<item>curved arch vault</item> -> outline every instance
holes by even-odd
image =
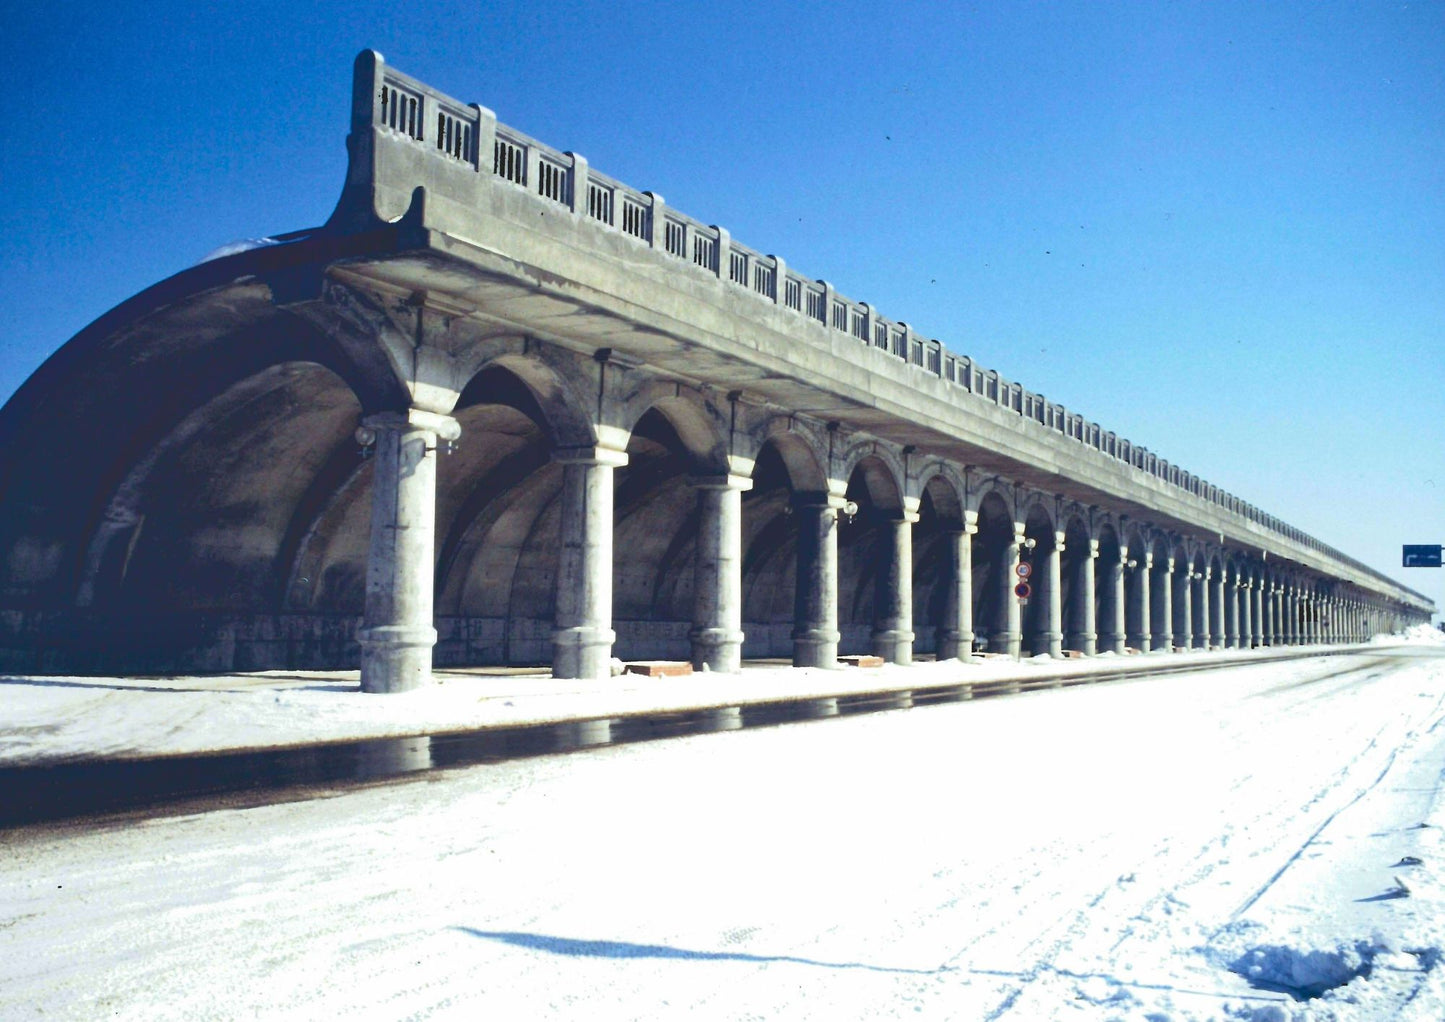
[[[900,665],[920,654],[1076,655],[1351,641],[1428,616],[1423,598],[1142,450],[766,257],[542,145],[507,133],[482,107],[458,105],[366,52],[358,60],[347,185],[328,224],[184,270],[107,313],[64,345],[0,411],[0,669],[94,673],[359,667],[365,691],[401,691],[428,682],[433,665],[549,664],[557,677],[605,678],[615,657],[687,659],[700,669],[735,673],[744,655],[833,669],[841,654],[873,653]],[[430,113],[400,131],[377,97],[414,94]],[[1034,593],[1025,605],[1014,593],[1023,563]],[[528,180],[527,159],[548,172]]]

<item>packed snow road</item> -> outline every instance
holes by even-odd
[[[1402,648],[695,737],[443,772],[312,801],[106,825],[19,829],[0,833],[0,1018],[365,1018],[1072,1019],[1438,1019],[1445,1016],[1445,799],[1445,649]]]

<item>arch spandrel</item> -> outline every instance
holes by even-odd
[[[587,385],[596,388],[596,364],[588,359],[544,345],[523,345],[515,341],[499,341],[489,347],[488,358],[479,358],[462,385],[461,399],[466,400],[468,389],[476,378],[491,368],[504,369],[525,385],[543,414],[551,443],[557,448],[580,448],[594,446],[600,442],[598,427],[588,409],[592,406],[577,387]]]
[[[654,410],[667,419],[693,461],[693,471],[699,474],[727,475],[734,470],[729,457],[730,409],[719,406],[712,394],[671,381],[641,379],[608,401],[603,420],[629,438],[646,412]]]
[[[845,488],[852,482],[855,473],[861,474],[873,504],[880,510],[898,514],[907,509],[916,510],[917,501],[906,494],[906,470],[902,460],[889,445],[871,441],[851,444],[837,460],[837,474],[834,480],[842,482]]]
[[[796,492],[830,493],[830,483],[826,467],[828,462],[828,439],[825,431],[795,416],[768,414],[759,416],[745,431],[733,432],[732,471],[741,475],[745,466],[749,474],[763,448],[769,445],[778,453],[786,469],[792,489]]]
[[[925,464],[910,481],[911,490],[909,497],[920,502],[926,492],[940,521],[956,527],[962,527],[965,521],[965,495],[968,490],[963,476],[944,461],[933,461]]]

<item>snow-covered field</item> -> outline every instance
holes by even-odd
[[[423,775],[304,802],[91,827],[25,829],[0,833],[0,1018],[987,1019],[1171,1019],[1445,1019],[1445,650],[1423,644],[1356,654],[654,742]]]

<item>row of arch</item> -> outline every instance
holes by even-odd
[[[904,664],[917,652],[945,657],[981,652],[1054,654],[1357,639],[1402,622],[1410,610],[1341,582],[1023,486],[1002,476],[748,398],[658,377],[644,368],[518,336],[471,337],[454,344],[447,377],[425,407],[409,405],[380,368],[313,326],[257,308],[272,319],[207,352],[184,352],[185,389],[163,358],[128,360],[133,401],[70,415],[64,402],[33,402],[56,413],[9,446],[0,569],[8,606],[21,608],[21,641],[81,658],[41,666],[85,670],[362,667],[365,687],[390,691],[424,683],[433,664],[550,664],[558,676],[604,676],[612,658],[688,658],[713,670],[734,671],[743,657],[784,657],[799,665],[835,666],[839,654],[871,652]],[[1032,569],[1030,601],[1013,596],[1021,562]]]

